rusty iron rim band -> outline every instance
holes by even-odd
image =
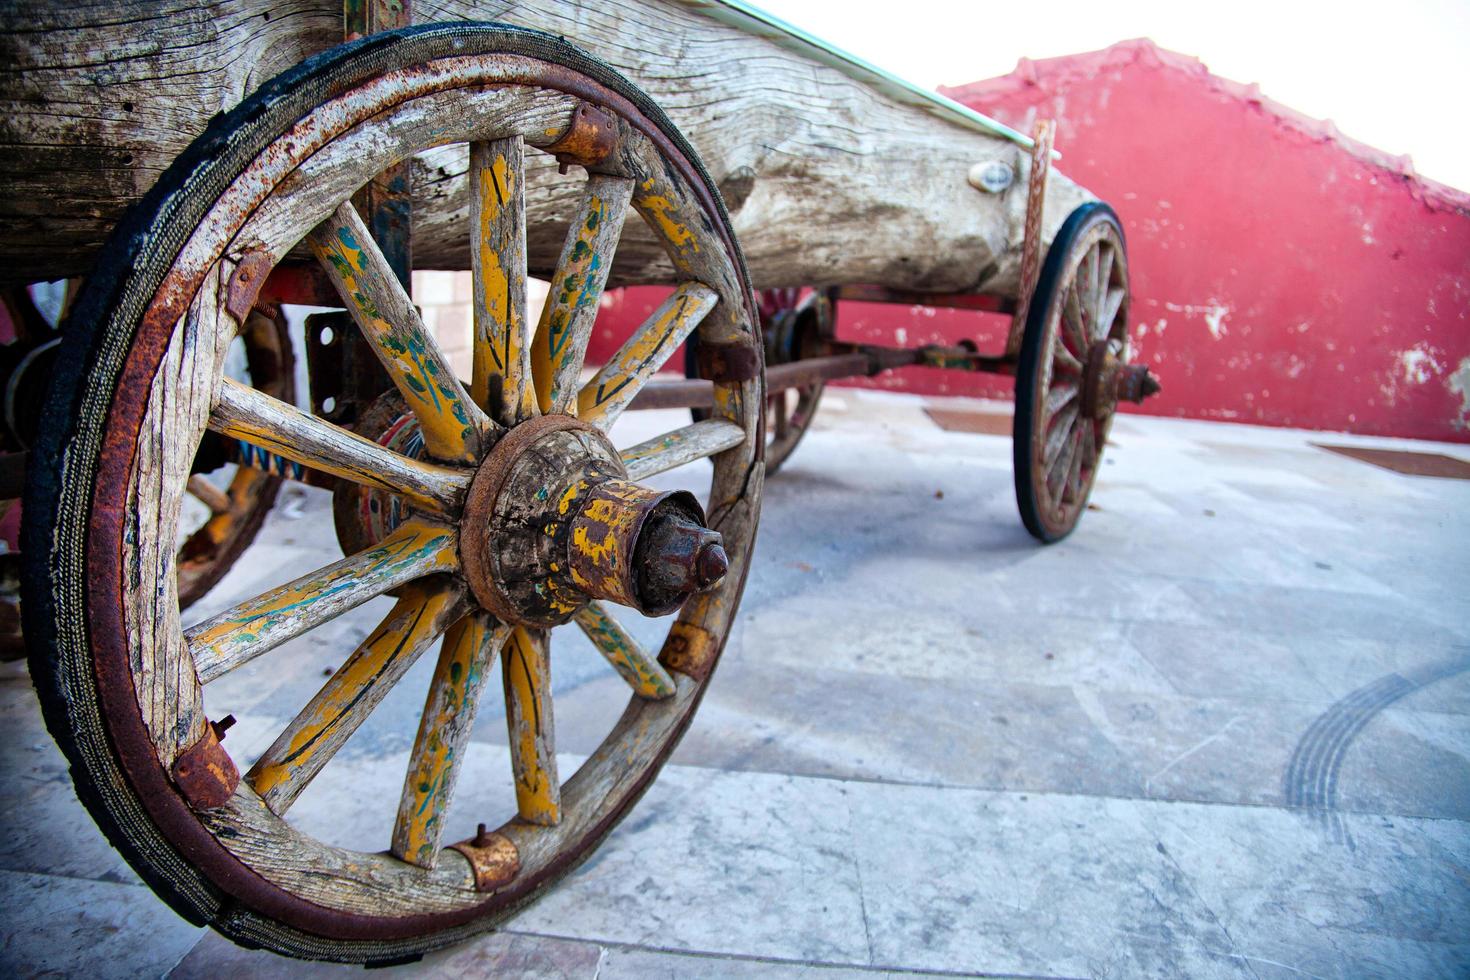
[[[192,919],[209,918],[229,934],[248,935],[264,926],[282,944],[308,949],[310,936],[369,941],[364,956],[393,956],[426,946],[422,933],[463,926],[487,916],[496,905],[508,913],[533,896],[537,885],[578,863],[642,795],[688,725],[705,689],[701,685],[654,761],[621,802],[541,871],[481,904],[457,912],[393,917],[359,915],[326,908],[285,892],[239,861],[212,837],[167,780],[142,727],[128,669],[120,601],[124,571],[118,546],[126,516],[119,499],[131,471],[134,441],[146,409],[145,394],[159,366],[177,318],[192,297],[158,283],[148,318],[137,317],[136,335],[119,341],[132,343],[115,378],[110,424],[97,454],[90,525],[82,546],[93,578],[84,598],[91,620],[82,628],[91,634],[90,648],[105,731],[137,801],[187,870],[199,874],[234,899],[281,923],[254,922],[209,892],[190,886],[190,879],[172,880],[162,892]],[[702,169],[631,98],[559,64],[525,55],[537,68],[516,81],[538,84],[607,105],[632,124],[658,148],[707,211],[723,216],[723,208]],[[479,29],[520,43],[532,39],[558,53],[575,50],[533,31]],[[723,226],[713,229],[732,255],[732,263],[743,281],[745,273],[738,249]],[[302,929],[307,943],[293,943],[281,930]],[[748,284],[744,288],[749,322],[755,322]],[[361,48],[386,42],[377,36],[358,43]],[[751,451],[758,463],[762,440],[757,439]],[[141,846],[124,837],[128,854]],[[420,941],[395,944],[390,940],[416,938]],[[72,360],[89,358],[85,349]],[[108,808],[109,819],[122,819]],[[743,563],[742,582],[750,564]]]

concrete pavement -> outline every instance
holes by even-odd
[[[729,649],[691,732],[646,798],[589,863],[503,932],[401,969],[415,975],[867,977],[884,973],[1053,977],[1459,977],[1470,966],[1470,482],[1401,475],[1310,446],[1314,439],[1470,456],[1466,448],[1135,417],[1119,419],[1091,511],[1068,541],[1043,549],[1023,532],[1012,500],[1009,439],[940,431],[913,397],[832,390],[808,439],[767,488],[755,565]],[[0,754],[6,773],[0,841],[0,957],[22,975],[47,972],[197,977],[345,975],[346,970],[247,952],[182,922],[139,883],[74,800],[61,757],[44,732],[23,665],[6,665],[0,685]],[[342,845],[382,849],[402,772],[431,664],[425,657],[296,805],[292,817]],[[372,604],[210,686],[209,702],[238,716],[229,744],[247,759],[264,747],[383,613]],[[189,616],[199,618],[336,555],[324,493],[296,488],[274,512],[259,546]],[[555,636],[558,743],[564,775],[594,748],[627,699],[620,682],[572,629]],[[475,747],[452,814],[461,835],[510,798],[502,712],[492,698],[478,718]],[[614,436],[622,444],[682,422],[678,413],[637,413]],[[644,620],[633,628],[652,642],[661,624]]]

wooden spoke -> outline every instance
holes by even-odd
[[[532,631],[517,626],[503,648],[502,669],[510,750],[519,818],[525,822],[545,826],[554,826],[560,822],[560,788],[554,751],[554,729],[549,662],[549,638],[545,631]]]
[[[572,219],[549,290],[532,349],[532,361],[539,407],[542,413],[575,412],[581,372],[588,343],[632,191],[632,182],[626,178],[590,174],[584,193]]]
[[[1079,284],[1075,279],[1065,297],[1062,320],[1062,335],[1069,341],[1073,352],[1079,360],[1086,358],[1088,351],[1087,334],[1079,297]],[[1057,346],[1062,346],[1060,337]]]
[[[431,870],[436,864],[443,831],[443,819],[448,810],[471,732],[481,692],[495,658],[512,630],[482,612],[462,617],[445,635],[409,763],[393,833],[391,853],[406,861]]]
[[[463,588],[441,579],[409,584],[403,588],[391,613],[359,646],[252,767],[247,776],[255,790],[275,813],[283,815],[292,803],[445,627],[465,613]]]
[[[1111,320],[1102,315],[1107,303],[1114,260],[1112,247],[1101,242],[1095,247],[1099,255],[1099,265],[1091,308],[1094,315],[1093,328],[1093,341],[1105,340]]]
[[[1054,502],[1060,505],[1063,500],[1062,493],[1069,484],[1074,464],[1080,457],[1079,448],[1080,436],[1074,421],[1065,428],[1060,450],[1056,458],[1047,466],[1046,481],[1049,495]]]
[[[1126,288],[1117,287],[1109,290],[1102,305],[1098,320],[1101,339],[1109,336],[1127,293]]]
[[[648,655],[637,642],[616,620],[602,602],[594,601],[580,609],[574,617],[578,625],[624,680],[640,697],[657,700],[671,696],[676,690],[673,680],[656,659]]]
[[[473,368],[471,393],[476,403],[503,425],[511,426],[538,414],[532,377],[530,325],[527,321],[525,200],[523,174],[523,142],[519,136],[470,144],[471,226],[476,236],[471,248],[473,280]]]
[[[628,480],[639,481],[695,460],[711,456],[744,443],[744,431],[740,425],[725,419],[707,419],[641,443],[622,451],[620,456],[628,470]]]
[[[277,646],[393,588],[432,573],[455,571],[458,567],[457,533],[451,528],[412,518],[374,547],[342,559],[294,581],[239,604],[189,629],[185,634],[201,682],[209,682]]]
[[[768,399],[773,415],[773,423],[774,437],[779,440],[785,438],[789,433],[789,413],[786,390],[781,390],[773,398]]]
[[[351,315],[371,343],[393,381],[420,422],[426,449],[436,458],[473,464],[479,457],[482,431],[494,425],[464,390],[351,203],[347,201],[309,235],[310,245],[344,300]]]
[[[1065,381],[1055,382],[1047,394],[1045,408],[1044,417],[1049,419],[1079,395],[1079,385]]]
[[[1044,467],[1049,471],[1070,433],[1079,410],[1079,406],[1075,402],[1064,407],[1055,419],[1043,419],[1041,430],[1047,432],[1042,458]]]
[[[1096,298],[1099,278],[1100,255],[1101,249],[1099,243],[1094,242],[1085,253],[1078,275],[1082,287],[1079,291],[1079,299],[1085,313],[1090,317],[1097,312]],[[1089,337],[1096,324],[1086,322]]]
[[[1082,458],[1084,466],[1090,469],[1095,466],[1100,455],[1100,449],[1099,436],[1096,423],[1088,419],[1083,425],[1083,451]]]
[[[623,345],[617,352],[579,392],[576,416],[606,431],[643,387],[719,301],[715,291],[697,282],[683,283]]]
[[[473,473],[407,457],[241,383],[225,378],[219,384],[218,399],[209,420],[211,430],[247,442],[265,451],[362,485],[405,495],[419,507],[447,515],[457,514]]]
[[[214,485],[202,474],[193,474],[187,480],[187,491],[206,506],[214,516],[229,513],[232,507],[231,501],[228,493]]]
[[[1061,486],[1057,500],[1058,504],[1073,503],[1079,499],[1082,467],[1084,461],[1086,436],[1085,431],[1091,428],[1090,421],[1083,419],[1075,427],[1073,437],[1070,441],[1072,445],[1071,456],[1065,471],[1065,478]]]
[[[1059,373],[1069,374],[1080,377],[1083,371],[1083,365],[1079,358],[1071,353],[1059,337],[1053,337],[1051,341],[1053,350],[1052,355],[1053,370]]]

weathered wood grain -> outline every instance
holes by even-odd
[[[247,779],[272,811],[283,815],[303,790],[338,751],[424,651],[441,635],[448,625],[463,617],[468,610],[463,586],[443,579],[430,579],[409,584],[401,589],[393,609],[289,724],[249,771]]]
[[[194,456],[208,416],[216,372],[220,371],[237,325],[220,310],[219,298],[232,266],[225,261],[207,274],[204,283],[174,334],[152,385],[147,412],[138,436],[128,495],[128,528],[124,538],[124,567],[134,570],[123,598],[129,646],[133,653],[133,682],[141,714],[163,765],[170,766],[177,754],[203,736],[206,724],[200,682],[180,629],[177,581],[177,554],[182,504]]]
[[[417,0],[414,20],[500,20],[560,34],[614,66],[647,91],[694,144],[727,199],[756,286],[873,282],[915,289],[1015,291],[1018,272],[1029,161],[1021,148],[902,105],[832,68],[709,18],[682,0],[581,0]],[[114,222],[216,113],[236,103],[265,79],[341,39],[341,7],[326,0],[146,3],[138,1],[79,8],[58,0],[38,0],[13,13],[0,45],[0,205],[0,270],[19,279],[83,273]],[[417,160],[414,169],[415,261],[424,268],[468,268],[466,154],[462,149]],[[536,161],[527,181],[531,197],[528,250],[533,269],[551,269],[561,238],[566,207],[539,208],[548,161]],[[668,272],[650,238],[635,232],[620,250],[614,281],[649,281]],[[1053,169],[1043,227],[1048,242],[1067,213],[1091,196]],[[970,187],[965,175],[976,162],[995,159],[1012,166],[1021,177],[999,196]]]
[[[458,569],[457,533],[450,528],[413,517],[378,544],[241,603],[189,629],[185,635],[201,680],[206,683],[291,639],[383,593],[418,578],[441,572],[452,572]]]
[[[392,380],[419,421],[426,450],[438,459],[473,464],[480,458],[482,435],[495,425],[470,398],[352,204],[347,201],[310,235],[312,248],[346,304],[348,311],[373,347]]]
[[[552,277],[531,351],[539,405],[542,413],[565,412],[575,413],[580,376],[592,331],[633,190],[631,181],[623,177],[594,174],[588,176],[581,200],[572,213],[562,251]]]
[[[202,820],[223,846],[255,872],[290,893],[331,908],[368,915],[402,915],[462,909],[483,902],[484,896],[476,891],[470,864],[456,852],[445,851],[433,872],[404,862],[388,854],[352,851],[303,837],[267,807],[247,781],[242,780],[233,799],[226,806],[200,814]]]
[[[521,137],[471,143],[470,230],[475,239],[471,247],[473,331],[471,396],[496,420],[508,427],[534,416],[538,409],[531,368],[531,325],[527,319],[524,148]]]
[[[628,479],[636,482],[685,464],[694,460],[711,456],[739,445],[745,440],[745,432],[739,425],[726,419],[707,419],[654,438],[620,451],[620,456],[628,471]]]
[[[511,760],[520,820],[539,826],[553,826],[561,821],[561,790],[555,756],[555,740],[548,632],[516,627],[502,649],[502,671]]]
[[[423,868],[433,869],[438,861],[445,819],[468,747],[479,700],[494,661],[512,630],[483,612],[465,616],[446,632],[413,747],[393,831],[391,853]]]
[[[662,667],[642,649],[636,640],[613,616],[604,602],[594,601],[579,609],[574,618],[580,628],[636,694],[643,698],[660,699],[671,696],[675,689],[673,681]]]
[[[220,378],[218,400],[210,416],[210,427],[216,432],[251,443],[261,449],[364,486],[404,494],[418,506],[444,515],[458,516],[473,472],[410,458],[231,379]]]

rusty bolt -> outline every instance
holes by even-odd
[[[675,511],[666,511],[651,518],[640,536],[637,557],[639,593],[647,606],[660,607],[679,602],[689,595],[707,591],[719,582],[728,571],[729,559],[723,548],[722,536]]]
[[[695,572],[696,591],[701,592],[709,590],[722,580],[728,571],[729,563],[727,555],[720,542],[709,542],[701,549],[696,559]]]
[[[229,714],[217,721],[210,722],[210,725],[214,732],[215,736],[218,741],[224,741],[226,731],[235,725],[236,719],[233,714]]]

